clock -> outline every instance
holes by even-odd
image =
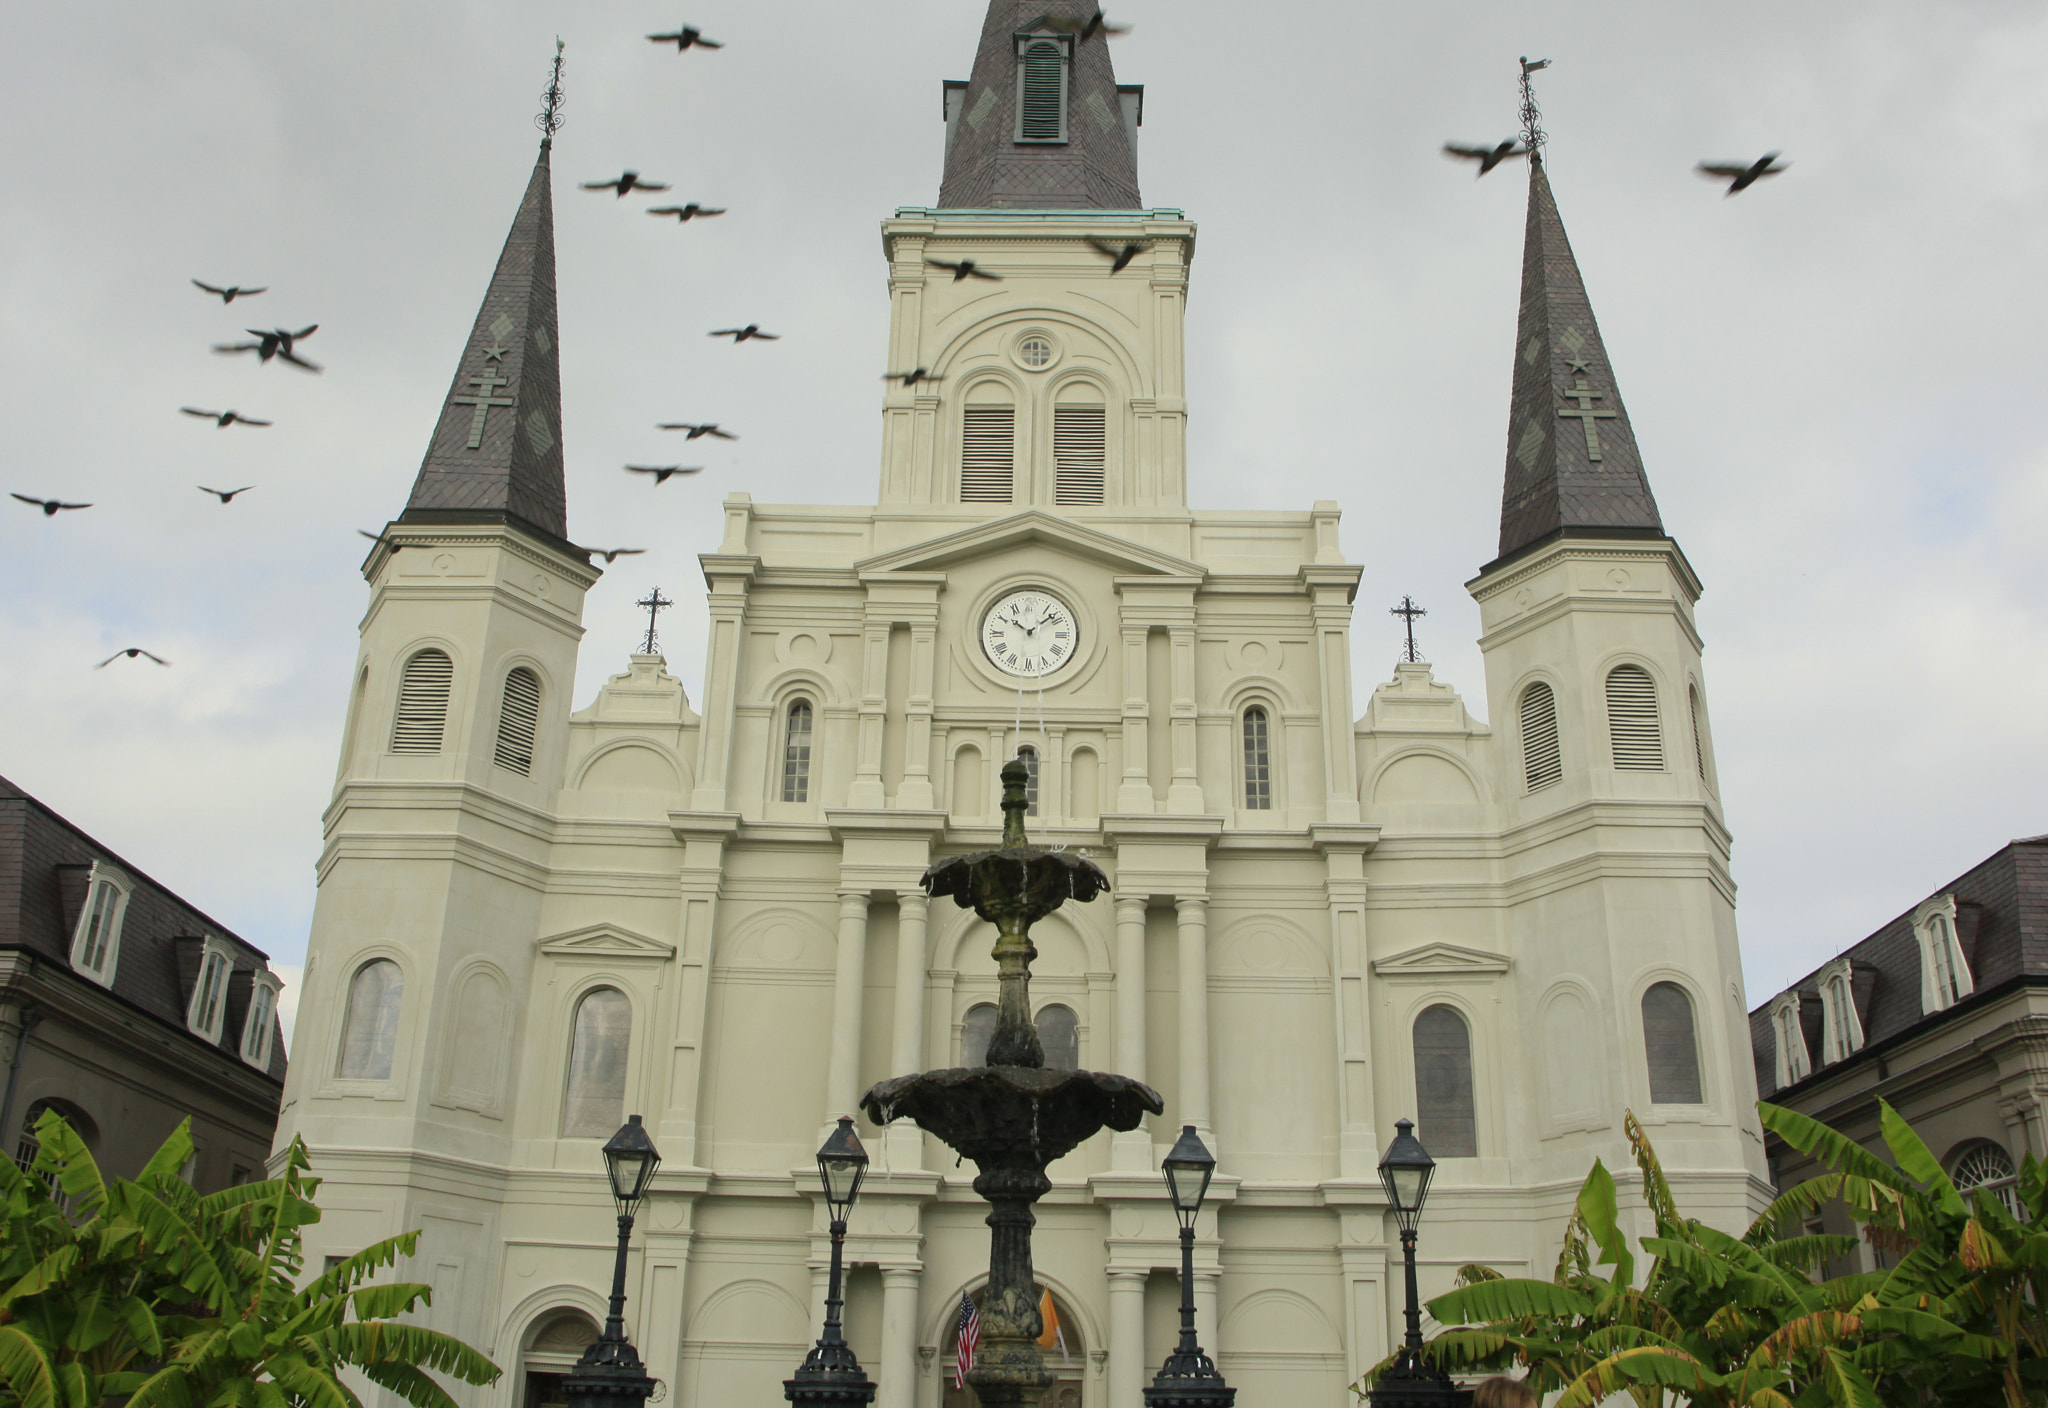
[[[992,663],[1004,673],[1021,678],[1039,678],[1055,672],[1074,658],[1078,642],[1074,616],[1064,604],[1046,592],[1025,588],[1002,597],[988,611],[981,626],[982,645]]]

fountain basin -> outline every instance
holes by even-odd
[[[1124,1132],[1137,1128],[1144,1115],[1163,1113],[1163,1099],[1146,1084],[1128,1077],[1106,1073],[1003,1065],[943,1069],[894,1078],[874,1085],[862,1099],[862,1110],[878,1125],[905,1117],[983,1167],[1011,1164],[1022,1156],[1043,1168],[1103,1128]]]

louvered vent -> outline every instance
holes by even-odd
[[[1654,683],[1641,666],[1621,665],[1610,672],[1605,686],[1614,766],[1622,770],[1660,771],[1665,768]]]
[[[1699,777],[1704,781],[1707,777],[1704,753],[1704,744],[1700,718],[1699,697],[1697,687],[1688,687],[1689,706],[1696,765]]]
[[[531,775],[540,701],[540,687],[537,675],[524,667],[512,670],[505,681],[494,760],[500,766],[524,776]]]
[[[1013,407],[970,406],[965,410],[961,478],[961,502],[986,502],[1009,503],[1013,498],[1015,412]]]
[[[408,661],[403,674],[396,714],[391,751],[400,754],[435,754],[440,753],[452,683],[452,663],[449,656],[439,649],[428,649],[419,652]]]
[[[1102,504],[1105,500],[1106,410],[1100,406],[1071,405],[1055,407],[1054,444],[1055,472],[1055,502],[1062,505]]]
[[[1537,682],[1530,685],[1522,696],[1520,715],[1526,786],[1531,792],[1560,781],[1562,772],[1554,694],[1549,684]]]
[[[1026,140],[1058,141],[1064,137],[1064,59],[1060,46],[1051,42],[1040,42],[1029,46],[1023,64],[1020,137]]]

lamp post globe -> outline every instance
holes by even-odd
[[[563,1384],[568,1408],[640,1408],[656,1390],[656,1381],[649,1375],[624,1330],[625,1279],[629,1241],[638,1207],[647,1194],[661,1158],[636,1113],[603,1146],[607,1177],[617,1210],[618,1239],[608,1314],[602,1335],[587,1348]]]
[[[1406,1118],[1396,1121],[1396,1133],[1377,1169],[1398,1229],[1403,1253],[1406,1298],[1404,1343],[1393,1365],[1379,1376],[1368,1396],[1375,1408],[1469,1408],[1473,1395],[1427,1361],[1423,1351],[1416,1265],[1417,1229],[1430,1189],[1436,1165],[1414,1133],[1414,1123]]]
[[[820,1337],[793,1378],[784,1382],[785,1398],[793,1404],[811,1405],[815,1408],[853,1408],[873,1402],[878,1387],[868,1379],[842,1333],[843,1293],[843,1245],[849,1216],[867,1171],[868,1157],[850,1118],[842,1116],[816,1156],[830,1218],[831,1255],[825,1320]]]
[[[1236,1389],[1228,1385],[1210,1357],[1200,1347],[1196,1336],[1193,1291],[1193,1256],[1195,1223],[1215,1169],[1215,1160],[1192,1125],[1186,1126],[1163,1162],[1162,1169],[1180,1229],[1181,1254],[1181,1330],[1178,1344],[1143,1393],[1146,1408],[1233,1408]]]

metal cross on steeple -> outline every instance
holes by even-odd
[[[562,88],[563,52],[565,45],[558,37],[556,54],[553,63],[550,83],[543,93],[543,109],[535,118],[536,125],[543,133],[543,147],[551,146],[552,136],[562,125],[561,111],[564,104],[564,96]]]
[[[649,597],[634,603],[649,612],[649,625],[639,653],[645,655],[658,654],[658,638],[656,630],[657,612],[673,605],[672,601],[663,597],[658,586],[652,590]]]
[[[1404,618],[1406,633],[1404,660],[1410,664],[1422,661],[1414,636],[1414,619],[1428,614],[1427,610],[1416,605],[1410,596],[1404,595],[1400,605],[1390,609],[1390,614]]]

